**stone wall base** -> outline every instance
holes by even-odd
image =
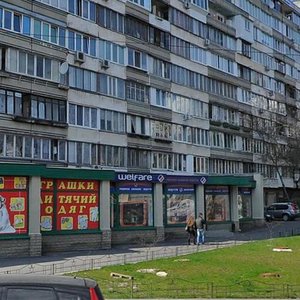
[[[85,234],[55,235],[51,235],[43,236],[42,243],[42,252],[45,253],[54,252],[75,251],[79,251],[100,250],[101,248],[102,233],[87,233]]]
[[[1,258],[16,257],[26,257],[30,256],[30,242],[29,238],[25,238],[23,239],[17,238],[19,239],[12,239],[4,240],[6,239],[1,240],[0,255]]]
[[[165,231],[164,227],[156,227],[156,236],[157,242],[160,242],[165,241]]]
[[[112,231],[112,244],[115,245],[120,245],[125,244],[130,245],[130,244],[134,245],[138,245],[142,246],[147,245],[151,245],[156,243],[156,230],[152,229],[154,230],[131,230],[127,231],[121,230],[123,231]]]
[[[112,236],[110,228],[109,230],[102,230],[102,236],[101,245],[101,249],[111,249],[111,240]]]
[[[30,239],[30,247],[29,252],[30,256],[41,256],[42,254],[42,237],[40,233],[36,234],[31,234],[29,235]]]

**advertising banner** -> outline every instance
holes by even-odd
[[[0,234],[26,234],[28,230],[28,200],[27,181],[27,177],[11,177],[1,176],[0,179]]]
[[[46,179],[42,181],[41,202],[41,231],[62,230],[76,230],[99,229],[99,185],[97,181],[89,180],[69,180],[67,179],[59,180]]]

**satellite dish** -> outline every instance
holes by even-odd
[[[275,5],[273,1],[274,0],[270,0],[269,3],[269,7],[272,9],[274,9]]]
[[[59,70],[60,74],[64,75],[65,74],[68,72],[69,67],[68,62],[64,61],[66,62],[64,62],[60,65]]]

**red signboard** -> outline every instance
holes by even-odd
[[[11,177],[1,176],[0,179],[0,234],[26,234],[28,229],[28,202],[27,181],[27,177]]]
[[[99,229],[99,185],[97,181],[87,180],[71,180],[66,179],[62,180],[54,180],[44,179],[42,183],[41,200],[42,198],[41,209],[41,230],[45,231],[58,230],[74,230]],[[56,219],[55,228],[54,227],[54,218]]]

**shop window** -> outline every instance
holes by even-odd
[[[122,227],[131,226],[146,226],[147,224],[147,210],[148,210],[146,201],[131,201],[127,203],[121,203],[120,206],[120,224]]]
[[[187,217],[191,215],[195,217],[195,198],[193,185],[189,187],[180,185],[180,187],[175,187],[167,186],[166,205],[166,218],[167,225],[180,224],[185,224]]]
[[[249,188],[239,188],[238,199],[237,198],[238,207],[238,211],[239,219],[246,218],[251,218],[252,216],[252,202],[251,189]]]
[[[230,214],[229,195],[229,191],[228,187],[224,186],[218,186],[216,187],[208,187],[205,192],[206,196],[205,205],[206,203],[206,211],[207,221],[218,222],[222,222],[231,220],[230,219]]]
[[[114,202],[115,207],[119,212],[119,219],[115,219],[114,223],[118,226],[125,227],[153,226],[153,204],[152,189],[151,184],[146,183],[136,184],[128,183],[120,185],[117,185],[117,189],[120,194],[118,196],[118,200]],[[122,191],[126,188],[126,193]],[[117,217],[117,214],[114,216]]]
[[[66,179],[60,180],[46,179],[42,179],[41,200],[41,231],[72,231],[77,230],[81,231],[88,230],[99,230],[99,185],[97,181],[89,180],[76,180]]]
[[[1,217],[0,222],[0,234],[26,234],[28,230],[28,205],[27,182],[27,177],[0,177],[0,186],[1,190],[0,197],[0,213]]]

